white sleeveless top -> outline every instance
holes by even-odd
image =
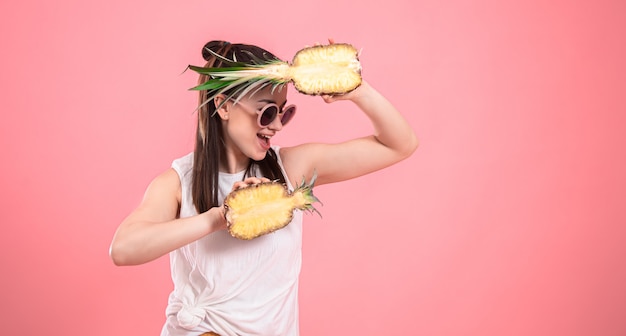
[[[301,267],[302,227],[302,211],[294,211],[294,217],[291,223],[282,229],[251,240],[241,240],[234,238],[225,230],[215,232],[170,253],[171,272],[174,288],[169,297],[166,313],[167,319],[160,336],[199,335],[210,330],[222,336],[239,335],[298,335],[298,279]],[[180,218],[198,214],[192,202],[191,186],[193,159],[193,152],[174,161],[172,165],[181,179],[182,195]],[[230,191],[234,183],[243,179],[244,172],[236,174],[219,173],[219,200],[223,200]],[[279,148],[275,147],[281,169],[286,176],[279,153]],[[289,190],[293,190],[292,185],[287,181]]]

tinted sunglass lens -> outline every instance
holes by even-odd
[[[285,110],[284,109],[283,114],[281,120],[282,125],[286,125],[293,117],[295,113],[295,106],[290,106]]]
[[[259,120],[260,123],[263,127],[267,126],[272,123],[278,113],[278,107],[274,105],[269,105],[263,110]]]

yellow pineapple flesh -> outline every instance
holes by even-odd
[[[290,77],[293,82],[295,87],[299,92],[311,95],[330,94],[341,94],[349,92],[357,88],[362,83],[361,72],[361,67],[358,57],[358,51],[352,45],[346,44],[331,44],[305,48],[296,53],[292,62],[290,69]]]
[[[224,202],[225,214],[229,231],[232,236],[240,239],[249,240],[280,229],[288,225],[293,217],[293,211],[297,209],[301,210],[316,211],[312,204],[319,201],[312,192],[315,176],[309,184],[303,183],[290,194],[285,185],[278,182],[270,182],[262,183],[235,190],[228,195]]]

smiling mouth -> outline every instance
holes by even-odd
[[[266,135],[258,134],[257,133],[257,137],[262,140],[265,144],[269,144],[270,142],[271,137]]]

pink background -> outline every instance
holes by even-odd
[[[1,168],[0,254],[2,305],[0,324],[3,335],[157,335],[163,323],[166,298],[171,288],[167,257],[139,267],[114,267],[108,256],[108,245],[119,222],[137,205],[148,182],[193,147],[195,94],[186,91],[197,80],[191,72],[180,75],[188,63],[201,64],[200,48],[210,38],[261,44],[287,60],[300,48],[331,37],[361,47],[365,78],[392,100],[412,124],[422,142],[414,156],[392,168],[356,180],[318,188],[323,218],[306,216],[301,287],[301,335],[626,335],[626,165],[625,160],[626,84],[625,1],[477,1],[391,0],[370,4],[333,0],[311,1],[85,1],[61,1],[5,1],[0,4],[1,66]],[[319,99],[290,92],[290,100],[300,105],[300,114],[276,141],[283,146],[309,141],[339,141],[371,132],[370,125],[353,105],[343,102],[328,106]]]

